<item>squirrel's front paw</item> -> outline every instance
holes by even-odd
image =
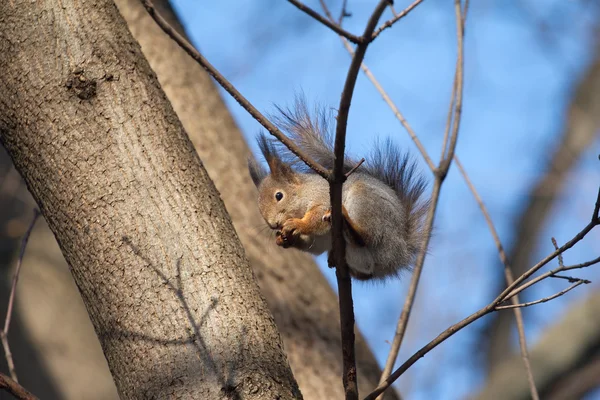
[[[287,220],[283,223],[283,225],[281,231],[282,235],[285,236],[290,237],[299,235],[302,232],[300,232],[302,224],[302,220],[296,218],[292,218]]]
[[[283,224],[282,229],[278,232],[276,240],[276,244],[285,248],[293,245],[297,237],[301,234],[300,229],[302,221],[299,219],[293,218],[286,220]]]

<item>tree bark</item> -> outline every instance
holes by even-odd
[[[145,11],[138,0],[116,0],[117,4],[131,31],[140,44],[144,53],[196,148],[211,178],[219,191],[229,213],[280,331],[292,369],[306,399],[338,399],[344,396],[341,380],[342,372],[338,303],[336,295],[310,256],[294,250],[282,250],[274,246],[272,238],[260,235],[259,228],[265,224],[258,211],[256,190],[247,172],[247,157],[251,152],[212,80],[204,70],[161,30]],[[359,386],[362,394],[377,386],[380,373],[379,366],[364,339],[358,333],[356,346]],[[161,14],[179,31],[184,31],[166,0],[153,1]],[[396,393],[391,389],[386,394],[386,399],[398,399]]]
[[[135,41],[111,1],[70,0],[38,2],[10,0],[0,3],[0,137],[50,226],[71,269],[101,343],[120,395],[124,398],[300,398],[300,394],[284,354],[280,338],[221,201],[190,142]]]

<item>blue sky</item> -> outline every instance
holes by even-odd
[[[516,1],[488,0],[472,2],[466,27],[464,109],[457,152],[490,211],[505,247],[510,247],[514,223],[531,187],[542,171],[565,122],[566,110],[577,82],[591,59],[593,14],[579,1],[545,0]],[[297,92],[303,91],[309,101],[337,108],[350,58],[337,36],[284,1],[207,2],[172,0],[194,44],[261,112],[274,112],[274,105],[291,105]],[[399,359],[403,360],[450,325],[482,307],[497,293],[491,292],[501,269],[491,236],[476,205],[456,169],[452,168],[443,189],[436,222],[436,233],[425,267],[411,322]],[[368,50],[365,61],[407,118],[435,161],[439,156],[454,71],[456,48],[453,2],[428,0],[395,26],[385,31]],[[410,399],[459,399],[476,389],[483,382],[474,359],[465,354],[475,351],[477,324],[461,332],[417,363],[398,383]],[[552,250],[551,235],[563,244],[588,222],[599,183],[598,139],[573,170],[538,243],[536,252],[538,259]],[[368,80],[360,74],[350,112],[347,152],[359,157],[373,145],[375,137],[389,137],[414,154],[423,173],[429,174],[413,143]],[[358,324],[381,363],[385,361],[410,278],[379,284],[355,284],[355,304]],[[551,303],[542,304],[525,314],[528,343],[533,344],[543,329],[560,315],[569,304],[600,288],[598,267],[577,274],[596,281]],[[352,17],[345,20],[345,28],[355,33],[361,33],[376,1],[348,0]],[[224,93],[231,110],[254,149],[260,125]],[[599,255],[592,249],[600,238],[598,229],[564,257],[569,264]],[[560,283],[549,282],[530,289],[530,299],[547,296],[560,289]],[[325,256],[319,261],[327,278],[335,285],[334,272],[325,267]],[[319,11],[319,1],[306,1],[308,5]],[[396,9],[401,10],[410,2],[396,1]],[[340,2],[328,1],[337,15]],[[577,24],[562,22],[577,20]]]

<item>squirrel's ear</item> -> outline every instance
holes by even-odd
[[[297,181],[297,175],[291,167],[290,165],[283,162],[278,156],[273,156],[267,160],[271,173],[274,179],[278,181],[284,182],[293,183]]]
[[[272,141],[269,140],[263,132],[258,137],[258,145],[269,167],[271,174],[274,179],[284,182],[288,182],[291,183],[297,181],[297,175],[293,170],[290,165],[284,162],[279,155]],[[260,177],[259,172],[255,176]],[[251,175],[252,173],[252,167],[251,169]]]
[[[253,155],[250,155],[248,159],[248,167],[250,175],[256,187],[258,187],[267,174],[267,172],[263,166],[258,163]]]

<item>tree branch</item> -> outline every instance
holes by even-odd
[[[597,216],[598,214],[598,201],[600,201],[600,187],[599,190],[596,205],[594,212],[594,216],[592,216],[592,221],[585,227],[574,237],[569,241],[532,267],[518,278],[499,295],[496,300],[500,298],[506,298],[508,294],[512,292],[516,287],[556,257],[572,247],[582,239],[596,226],[600,224],[600,221]],[[517,293],[521,291],[520,289]]]
[[[18,258],[11,286],[4,326],[2,331],[0,331],[0,337],[5,352],[5,356],[9,369],[10,375],[15,382],[18,382],[18,380],[12,355],[8,341],[8,335],[11,319],[14,303],[15,294],[22,262],[29,238],[36,222],[40,214],[39,210],[35,208],[32,220],[22,239]]]
[[[485,219],[492,236],[497,249],[500,260],[504,266],[504,270],[507,286],[514,282],[514,278],[512,269],[505,252],[499,236],[485,205],[458,158],[455,156],[454,160],[462,176],[474,197]],[[519,301],[518,295],[516,294],[509,298],[513,304],[514,311],[515,319],[517,324],[520,350],[528,379],[531,395],[533,400],[539,400],[539,395],[536,387],[531,365],[530,358],[528,352],[522,313],[518,307]]]
[[[406,16],[406,15],[420,4],[424,0],[416,0],[402,11],[394,16],[395,17],[387,21],[379,28],[373,34],[371,40],[374,40],[381,32],[390,27],[402,18]]]
[[[15,380],[10,378],[4,374],[0,373],[0,389],[3,389],[14,396],[20,400],[37,400],[38,398],[36,397],[26,389],[22,386]]]
[[[415,143],[431,170],[435,170],[435,166],[415,133],[402,114],[395,105],[385,91],[365,64],[364,63],[360,66],[369,79],[373,84],[409,134]],[[493,236],[498,249],[501,260],[506,267],[510,268],[503,248],[488,212],[456,155],[455,154],[454,160],[457,164],[466,182],[478,203]],[[522,354],[528,373],[530,384],[530,391],[534,398],[536,391],[529,363],[523,329],[519,329],[519,335],[521,346]],[[397,354],[390,358],[386,364],[387,374],[385,369],[382,377],[382,381],[390,373]],[[574,266],[564,268],[564,270],[578,268],[582,268],[600,262],[600,258]],[[333,21],[333,18],[325,3],[321,0],[320,2],[326,15]],[[353,55],[353,50],[346,39],[341,38],[344,45],[349,53]],[[512,273],[509,268],[505,273],[507,276],[507,282],[510,286],[513,280]],[[522,327],[522,317],[516,309],[517,324]],[[468,2],[466,2],[463,14],[465,14],[468,7]],[[543,277],[555,276],[548,273]],[[463,24],[466,17],[466,14],[463,17]],[[511,296],[517,293],[511,293],[507,298]],[[514,301],[519,301],[516,299],[511,299]]]
[[[498,305],[509,298],[505,291],[492,302],[486,306],[457,323],[448,328],[435,338],[416,352],[397,369],[382,383],[371,393],[363,400],[375,400],[378,395],[382,393],[411,366],[430,351],[462,329],[469,325],[480,318],[495,311]],[[571,240],[557,250],[562,253],[584,238],[590,230],[588,225]],[[558,255],[554,252],[530,269],[530,271],[542,264],[544,265]],[[521,276],[514,282],[520,282],[523,276]],[[521,290],[516,291],[518,294]]]
[[[528,307],[534,305],[544,303],[561,296],[570,291],[576,287],[583,284],[588,284],[592,282],[584,279],[578,279],[577,282],[565,289],[551,296],[543,298],[539,300],[534,301],[525,303],[520,303],[504,306],[497,306],[495,310],[510,309]]]
[[[356,36],[345,30],[338,24],[332,22],[304,4],[296,0],[288,0],[290,3],[319,22],[332,30],[339,35],[342,36],[351,42],[356,44],[360,44],[365,41],[364,36],[360,37]],[[342,10],[342,16],[345,14]],[[368,37],[367,40],[371,40]]]
[[[451,130],[450,144],[447,153],[442,148],[443,156],[438,167],[433,170],[435,178],[430,207],[427,215],[426,228],[427,235],[416,261],[407,296],[396,329],[390,352],[380,382],[379,388],[389,380],[388,375],[392,370],[405,334],[422,272],[427,249],[429,242],[436,210],[438,204],[441,187],[449,169],[455,150],[460,123],[462,108],[463,74],[464,52],[463,40],[464,36],[464,21],[459,0],[455,0],[455,7],[457,30],[457,59],[453,87],[453,94],[449,108],[451,113],[454,107],[454,117],[452,125],[449,119],[444,135],[446,139]]]
[[[358,399],[358,390],[356,378],[356,368],[354,343],[355,339],[354,330],[354,315],[351,282],[345,256],[345,243],[342,231],[343,226],[342,205],[342,186],[346,178],[343,169],[346,133],[349,110],[359,69],[371,40],[369,40],[385,8],[389,4],[389,0],[381,0],[373,12],[362,35],[363,41],[358,45],[351,62],[347,75],[338,110],[334,151],[334,167],[329,177],[330,189],[330,199],[332,210],[332,250],[329,258],[335,263],[339,295],[341,334],[343,358],[343,382],[346,395],[346,399]]]
[[[310,157],[302,152],[299,147],[284,134],[259,111],[207,60],[156,11],[151,0],[140,0],[150,15],[163,31],[175,41],[215,79],[219,84],[224,89],[257,121],[268,131],[280,141],[294,154],[318,174],[327,180],[329,175],[328,171]]]

